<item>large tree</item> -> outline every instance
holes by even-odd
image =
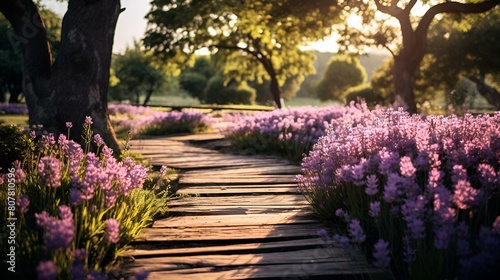
[[[73,136],[78,137],[82,134],[81,125],[87,116],[91,116],[94,121],[93,127],[96,133],[101,134],[108,145],[117,151],[119,147],[107,114],[107,93],[114,33],[118,17],[121,11],[120,0],[68,0],[68,9],[63,19],[60,48],[57,58],[53,64],[51,50],[47,40],[47,31],[42,17],[36,4],[31,0],[2,0],[0,4],[0,11],[11,24],[13,31],[9,35],[11,43],[21,51],[23,58],[23,90],[29,110],[29,125],[42,125],[49,130],[66,131],[65,123],[69,121],[75,123]]]
[[[350,1],[336,2],[348,12],[363,16],[363,22],[367,24],[378,22],[377,28],[365,28],[365,30],[358,30],[354,35],[362,39],[362,44],[370,43],[382,45],[392,52],[394,59],[394,65],[393,69],[395,94],[396,99],[401,100],[408,108],[409,112],[416,112],[416,106],[414,94],[414,76],[427,50],[427,34],[430,26],[436,16],[446,13],[463,14],[481,13],[490,10],[500,3],[500,0],[471,1],[429,0],[373,0],[369,1],[358,0]],[[417,4],[422,4],[425,10],[422,16],[418,16],[413,13]],[[347,36],[353,37],[353,32],[344,32],[344,42],[353,43]],[[390,18],[396,19],[397,26],[391,24]],[[386,17],[377,16],[375,10]]]
[[[148,15],[149,27],[144,40],[146,46],[154,49],[157,54],[168,58],[181,53],[189,57],[197,50],[207,48],[216,55],[215,60],[228,79],[261,81],[266,77],[270,82],[270,89],[274,102],[280,108],[281,88],[287,78],[303,76],[314,71],[312,64],[315,55],[300,48],[310,40],[320,39],[330,34],[332,25],[338,21],[339,11],[328,0],[312,1],[305,6],[303,1],[293,0],[236,1],[152,0],[152,10]]]
[[[21,102],[22,96],[22,56],[20,50],[12,44],[12,38],[9,32],[11,32],[11,28],[10,24],[4,16],[0,14],[0,65],[2,66],[0,70],[0,102],[5,102],[5,93],[10,92],[9,103],[17,103]],[[59,48],[61,23],[62,19],[52,11],[43,7],[40,7],[40,11],[47,29],[47,38],[53,53],[55,56]]]

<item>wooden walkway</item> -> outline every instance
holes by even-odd
[[[350,279],[361,279],[377,271],[360,255],[334,247],[327,247],[317,234],[317,230],[324,227],[314,216],[307,202],[297,189],[294,179],[300,168],[283,160],[265,156],[243,156],[224,154],[214,150],[194,146],[189,142],[219,139],[220,135],[208,134],[132,141],[132,151],[140,153],[154,165],[165,165],[181,170],[178,193],[180,197],[169,202],[170,217],[156,221],[151,228],[144,229],[133,245],[133,249],[129,252],[136,261],[126,264],[126,271],[131,272],[147,269],[152,272],[149,279]]]

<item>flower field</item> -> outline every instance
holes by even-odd
[[[412,116],[402,111],[355,109],[351,107],[349,114],[335,120],[302,163],[302,174],[296,177],[300,187],[307,195],[316,212],[332,226],[333,231],[330,235],[325,231],[319,232],[325,240],[349,248],[355,246],[363,248],[375,265],[389,270],[398,279],[490,279],[499,273],[500,247],[500,113],[493,115],[455,117],[430,116],[424,119],[416,115]]]
[[[294,162],[300,162],[304,154],[308,152],[320,137],[324,135],[329,122],[342,116],[346,109],[339,106],[331,106],[327,107],[301,107],[250,115],[245,115],[230,120],[235,123],[227,128],[224,132],[225,136],[236,150],[248,150],[259,153],[269,153],[282,155],[288,158]]]
[[[500,115],[426,116],[411,115],[401,110],[376,108],[370,111],[365,104],[352,104],[345,106],[305,107],[250,114],[223,115],[224,121],[233,123],[223,133],[235,149],[254,153],[277,154],[301,164],[301,172],[296,178],[300,189],[327,226],[318,232],[327,245],[341,246],[349,250],[363,250],[372,264],[385,270],[396,279],[495,279],[500,273]],[[64,278],[77,279],[91,275],[96,278],[113,273],[128,243],[162,211],[168,195],[167,187],[153,182],[146,168],[129,158],[117,160],[99,136],[92,133],[92,121],[89,117],[84,125],[86,143],[83,147],[68,139],[72,124],[68,123],[68,135],[61,135],[56,139],[53,135],[33,132],[21,142],[29,144],[23,162],[15,162],[13,170],[1,170],[0,185],[7,189],[8,183],[14,180],[19,191],[15,204],[20,226],[15,233],[20,242],[16,252],[24,267],[33,267],[28,276],[41,275],[46,279]],[[110,105],[110,117],[119,130],[151,135],[204,131],[215,121],[210,116],[197,111],[161,112],[150,108],[125,105]],[[99,148],[97,154],[90,151],[91,145]],[[8,208],[3,208],[2,219],[6,218]],[[2,192],[0,199],[7,200],[7,192]],[[159,181],[167,171],[163,167]],[[144,188],[145,182],[155,187]],[[146,273],[136,276],[141,279]]]

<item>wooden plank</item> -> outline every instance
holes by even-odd
[[[126,254],[135,258],[140,257],[171,256],[176,255],[201,255],[222,253],[227,254],[231,253],[254,252],[260,252],[274,250],[281,250],[286,251],[313,248],[324,246],[325,242],[319,238],[308,238],[306,239],[299,239],[295,240],[279,241],[260,243],[251,243],[235,244],[219,246],[212,246],[181,248],[157,249],[133,249],[126,252]]]
[[[264,206],[246,206],[242,207],[226,206],[210,206],[194,207],[196,206],[180,207],[170,208],[169,213],[173,215],[224,215],[247,214],[270,213],[278,213],[291,211],[296,210],[310,210],[311,206],[309,205],[289,205],[285,206],[279,205],[266,205]]]
[[[200,186],[185,186],[181,188],[184,189],[194,189],[199,188],[208,189],[212,188],[217,189],[229,189],[250,188],[296,188],[298,184],[292,183],[272,183],[270,184],[212,184],[208,184]]]
[[[242,215],[224,215],[202,216],[189,216],[171,217],[155,221],[153,227],[157,228],[162,227],[212,227],[229,226],[262,225],[292,224],[301,223],[301,224],[308,223],[317,223],[317,219],[312,213],[290,212],[285,213],[254,214]]]
[[[356,263],[350,262],[340,262],[330,261],[332,262],[314,263],[287,264],[234,266],[222,267],[201,267],[189,268],[185,266],[178,265],[178,269],[171,271],[167,271],[159,269],[151,269],[150,279],[179,279],[185,280],[240,279],[304,279],[328,279],[333,280],[358,279],[371,279],[366,275],[373,274],[383,275],[381,271],[368,264],[360,262]],[[143,268],[133,269],[131,271],[139,271]],[[391,279],[383,276],[378,279]],[[348,275],[355,277],[346,277]]]
[[[175,141],[192,141],[196,142],[205,141],[218,140],[226,138],[222,134],[218,133],[200,133],[198,134],[191,134],[187,135],[177,136],[168,137],[168,140]]]
[[[227,186],[210,186],[208,187],[188,187],[177,190],[176,194],[195,195],[241,195],[245,194],[249,195],[272,194],[299,194],[303,192],[296,187],[271,187],[267,186],[261,187],[255,187],[251,188],[247,187],[237,188],[231,188]]]
[[[299,195],[290,194],[288,195],[265,195],[243,196],[215,197],[189,197],[171,200],[168,205],[169,207],[184,206],[192,206],[196,207],[203,206],[249,206],[270,205],[274,206],[285,205],[309,205],[304,196],[299,194]]]
[[[219,174],[257,174],[261,175],[282,174],[299,174],[301,170],[300,166],[292,165],[272,164],[274,165],[261,166],[263,165],[249,167],[233,168],[235,167],[213,169],[209,170],[197,170],[189,171],[182,173],[186,176],[201,176],[212,173]]]
[[[305,227],[304,225],[275,225],[253,226],[239,226],[217,227],[178,228],[146,228],[142,230],[140,234],[136,239],[138,241],[208,241],[235,240],[246,240],[265,239],[286,238],[317,237],[316,231],[325,227],[321,223],[309,224]]]
[[[211,183],[209,184],[218,183],[277,183],[294,183],[296,175],[233,175],[219,174],[215,173],[210,176],[185,176],[182,173],[179,180],[179,184],[202,184]]]
[[[235,255],[220,254],[196,256],[164,256],[160,257],[136,259],[132,266],[139,266],[157,270],[157,271],[166,270],[170,270],[164,268],[164,264],[172,264],[172,263],[185,265],[189,267],[213,267],[236,266],[259,265],[286,264],[297,264],[306,263],[310,264],[319,263],[349,263],[354,265],[361,261],[367,261],[360,254],[356,258],[341,248],[329,248],[325,246],[319,246],[316,248],[293,251],[245,254],[233,254]]]

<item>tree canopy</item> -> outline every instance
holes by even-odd
[[[306,5],[301,1],[294,0],[260,1],[232,1],[170,0],[152,0],[152,9],[148,16],[149,26],[144,41],[146,46],[153,49],[157,55],[168,58],[180,54],[184,54],[187,60],[196,51],[206,47],[216,57],[215,61],[228,79],[262,82],[266,77],[270,82],[270,89],[275,102],[279,107],[281,89],[287,78],[299,76],[302,80],[304,75],[314,72],[312,65],[314,54],[299,48],[309,41],[323,38],[331,33],[332,25],[338,21],[340,11],[326,1],[312,1]]]

